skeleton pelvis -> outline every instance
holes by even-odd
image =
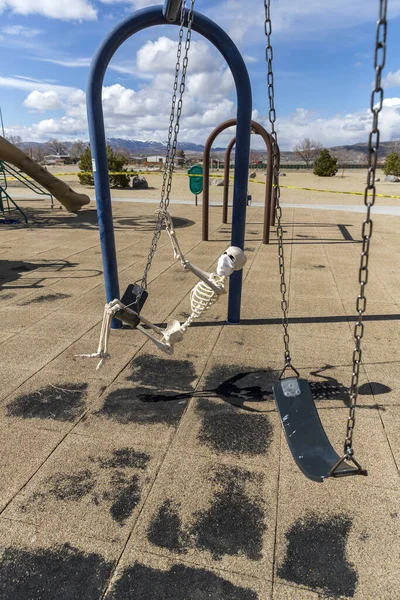
[[[180,341],[182,341],[184,332],[182,331],[180,322],[177,320],[172,320],[167,323],[167,325],[163,333],[163,339],[168,343],[172,345]]]

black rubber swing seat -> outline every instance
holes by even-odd
[[[125,308],[118,311],[115,316],[121,320],[125,324],[135,328],[140,322],[139,314],[148,296],[148,292],[136,284],[129,284],[120,301],[125,305]]]
[[[303,473],[310,479],[319,483],[331,476],[339,477],[348,475],[367,474],[356,462],[354,467],[343,460],[340,464],[342,457],[337,454],[330,442],[321,421],[307,380],[294,377],[281,380],[273,386],[273,392],[288,445],[295,461]],[[332,471],[337,464],[334,474]]]

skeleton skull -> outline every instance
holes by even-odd
[[[217,265],[217,274],[221,276],[227,276],[231,275],[233,271],[237,271],[242,269],[246,263],[247,259],[243,251],[238,247],[230,247],[219,257]]]

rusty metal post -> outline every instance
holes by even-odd
[[[269,244],[270,227],[275,225],[275,208],[273,201],[272,187],[273,183],[272,160],[272,144],[270,134],[257,122],[251,121],[252,130],[263,138],[267,148],[266,184],[265,197],[265,203],[263,227],[263,244]],[[202,229],[203,237],[203,241],[208,241],[209,207],[209,164],[211,147],[218,134],[230,127],[236,125],[236,119],[231,119],[222,123],[213,130],[206,142],[203,154],[204,181],[203,200],[203,224]],[[227,224],[229,185],[229,165],[230,155],[236,138],[233,138],[227,148],[225,156],[223,208],[222,224]]]

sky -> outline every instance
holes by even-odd
[[[328,146],[367,142],[371,121],[369,109],[371,92],[374,81],[373,54],[379,0],[271,0],[271,6],[278,141],[282,150],[292,150],[299,141],[308,137]],[[0,0],[0,102],[7,135],[20,135],[24,141],[45,141],[51,138],[66,140],[88,139],[86,111],[86,90],[91,60],[98,47],[114,28],[135,11],[155,5],[153,0]],[[169,25],[145,29],[126,41],[117,51],[110,64],[104,81],[103,102],[107,137],[162,141],[167,139],[177,43],[178,27]],[[208,41],[194,33],[192,37],[179,140],[203,144],[211,131],[224,120],[236,116],[236,92],[232,77],[224,60]],[[268,100],[266,80],[264,10],[262,0],[196,0],[195,9],[215,21],[229,34],[243,55],[251,79],[253,99],[253,118],[268,128]],[[400,0],[389,0],[388,49],[384,78],[385,98],[381,118],[381,140],[400,139]],[[226,145],[233,135],[231,130],[218,137],[218,145]],[[256,137],[251,146],[261,148],[263,143]]]

